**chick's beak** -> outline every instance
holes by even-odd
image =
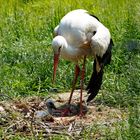
[[[60,53],[56,54],[54,54],[54,63],[53,76],[53,83],[54,83],[56,75],[56,71],[58,66],[59,58]]]

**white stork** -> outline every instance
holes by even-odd
[[[109,30],[100,22],[98,18],[93,15],[90,15],[86,10],[78,9],[79,10],[74,10],[65,15],[61,20],[59,24],[54,30],[54,38],[52,42],[52,46],[54,53],[54,68],[53,81],[55,80],[56,72],[59,60],[59,56],[67,60],[72,61],[75,63],[75,74],[71,93],[70,98],[68,103],[70,104],[75,87],[76,82],[79,75],[80,74],[81,74],[81,82],[80,103],[80,115],[82,115],[82,97],[83,83],[85,72],[85,65],[86,57],[88,56],[92,56],[94,57],[94,61],[93,72],[87,88],[89,96],[87,100],[87,102],[91,101],[97,94],[100,88],[102,83],[103,71],[104,66],[110,63],[111,59],[111,51],[113,44]],[[82,68],[81,73],[80,73],[79,60],[80,62],[82,58],[83,60],[83,64]]]

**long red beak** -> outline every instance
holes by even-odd
[[[54,83],[56,75],[56,71],[58,66],[59,58],[60,53],[56,54],[54,54],[54,65],[53,78],[53,83]]]

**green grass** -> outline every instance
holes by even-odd
[[[109,127],[103,127],[99,124],[88,130],[82,135],[83,139],[90,139],[94,133],[91,134],[90,131],[96,131],[103,128],[104,134],[102,139],[135,140],[140,138],[140,112],[139,108],[140,102],[140,85],[139,87],[140,79],[140,13],[140,2],[137,0],[87,0],[89,1],[81,0],[66,0],[62,1],[54,0],[1,0],[0,3],[0,73],[0,92],[14,98],[16,97],[33,95],[44,96],[48,95],[51,88],[56,87],[61,91],[70,90],[71,85],[71,81],[73,77],[73,71],[74,65],[61,59],[58,70],[56,83],[54,86],[52,83],[53,55],[51,45],[52,35],[54,27],[58,24],[60,19],[69,11],[78,8],[82,8],[87,10],[98,17],[102,23],[110,29],[114,43],[112,62],[111,65],[106,68],[102,88],[99,95],[96,99],[100,101],[103,100],[104,104],[120,108],[127,108],[129,112],[129,120],[120,122],[115,124],[113,133]],[[86,84],[90,78],[92,65],[90,59],[87,60],[86,75],[87,75],[85,80]],[[52,139],[61,139],[64,138],[60,136]],[[4,130],[0,129],[0,137],[2,134]],[[12,139],[22,139],[18,136]]]

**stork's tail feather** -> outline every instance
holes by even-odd
[[[95,97],[98,93],[102,84],[103,72],[103,67],[101,67],[101,70],[97,73],[96,69],[95,65],[96,67],[96,61],[94,61],[94,72],[93,70],[92,76],[89,83],[87,87],[88,93],[89,94],[90,94],[87,100],[87,102],[91,101],[94,97],[95,99]]]
[[[96,71],[96,63],[97,63],[95,59],[94,61],[93,72],[91,78],[87,87],[86,90],[88,90],[88,94],[90,94],[87,100],[87,102],[88,102],[95,98],[95,97],[98,93],[100,89],[102,84],[103,75],[104,71],[103,73],[104,66],[108,65],[109,63],[110,65],[111,59],[111,52],[113,44],[113,42],[111,38],[110,43],[106,52],[103,56],[102,58],[98,56],[96,56],[97,58],[98,64],[99,62],[100,68],[101,68],[99,72]]]

